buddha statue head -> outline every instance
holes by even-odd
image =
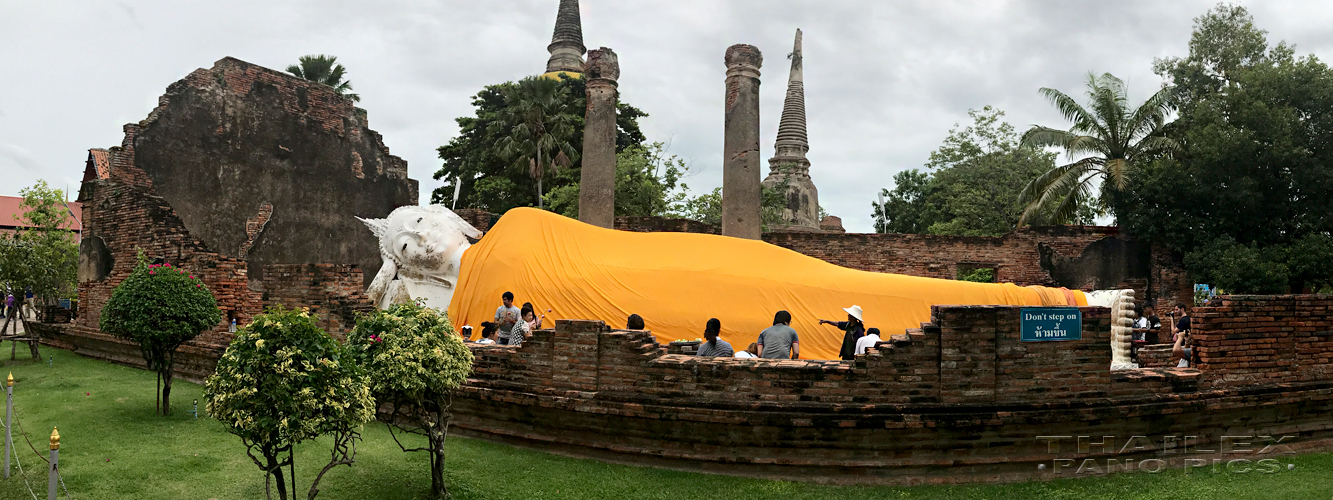
[[[383,219],[361,219],[377,237],[384,263],[367,291],[372,301],[382,309],[399,302],[422,300],[431,307],[446,309],[458,279],[463,252],[470,246],[469,238],[478,238],[483,234],[446,207],[436,205],[399,207]]]

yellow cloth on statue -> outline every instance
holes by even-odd
[[[1087,305],[1083,292],[1043,287],[1022,287],[1007,283],[989,284],[862,271],[845,268],[761,241],[693,233],[642,233],[605,229],[542,210],[521,208],[509,210],[483,238],[463,254],[459,283],[448,312],[457,327],[491,321],[505,291],[513,291],[516,305],[531,301],[540,315],[549,308],[543,328],[553,328],[555,319],[601,319],[613,328],[623,328],[629,314],[639,314],[660,343],[702,337],[706,321],[716,316],[722,323],[721,337],[739,351],[756,341],[761,330],[770,326],[777,310],[789,310],[799,337],[802,359],[838,359],[844,333],[829,325],[820,326],[817,319],[846,320],[844,308],[856,304],[862,308],[866,326],[879,328],[884,339],[930,320],[931,305]]]

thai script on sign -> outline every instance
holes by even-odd
[[[1081,312],[1078,308],[1064,307],[1053,307],[1049,308],[1024,308],[1020,309],[1021,319],[1021,341],[1046,341],[1077,340],[1081,339]]]

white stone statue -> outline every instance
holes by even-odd
[[[1139,367],[1132,360],[1130,354],[1130,347],[1132,342],[1134,313],[1134,298],[1136,293],[1132,290],[1099,290],[1086,293],[1088,305],[1108,307],[1111,309],[1111,335],[1112,355],[1111,370],[1134,369]]]
[[[458,281],[462,255],[472,245],[467,238],[478,238],[483,234],[449,209],[439,205],[398,207],[385,219],[358,219],[365,223],[378,239],[384,263],[367,290],[368,296],[377,307],[385,309],[395,304],[422,300],[427,306],[447,311]]]

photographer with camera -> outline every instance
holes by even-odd
[[[1172,355],[1180,359],[1176,367],[1189,367],[1194,365],[1194,351],[1190,337],[1191,321],[1184,303],[1176,303],[1174,310],[1168,315],[1171,322],[1174,343]]]

